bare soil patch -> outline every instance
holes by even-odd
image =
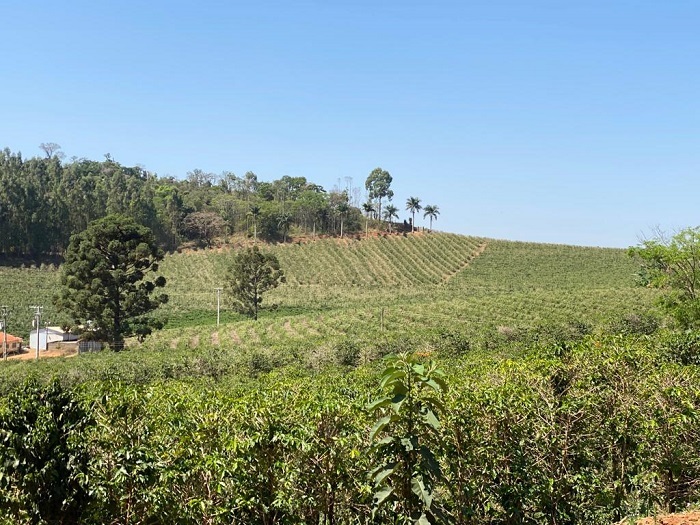
[[[648,517],[637,521],[635,525],[695,525],[700,524],[700,511],[693,511],[691,512],[681,513],[662,516]]]
[[[76,345],[69,346],[63,346],[55,348],[51,348],[48,350],[41,350],[39,353],[39,359],[47,358],[66,357],[73,357],[78,355],[78,350]],[[8,359],[17,360],[30,360],[35,359],[36,355],[35,350],[24,349],[22,353],[12,355],[8,355]]]

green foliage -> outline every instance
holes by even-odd
[[[83,433],[90,423],[89,417],[74,394],[65,390],[55,380],[45,387],[31,380],[11,392],[0,411],[0,518],[11,519],[17,523],[78,523],[89,498],[89,492],[85,485],[85,478],[89,456]]]
[[[434,505],[435,483],[441,479],[441,471],[433,449],[438,441],[437,433],[440,429],[439,415],[443,406],[441,397],[447,390],[444,374],[433,361],[423,365],[416,354],[402,353],[385,357],[386,367],[382,374],[381,387],[390,394],[375,401],[369,405],[368,410],[379,412],[379,418],[371,429],[370,439],[376,441],[373,451],[381,463],[371,471],[376,492],[374,496],[375,512],[383,505],[393,503],[391,513],[395,522],[409,521],[420,524],[435,522],[438,505]]]
[[[423,209],[421,203],[420,205],[421,199],[414,197],[409,197],[406,202],[406,210],[410,211],[412,218],[411,223],[412,229],[412,233],[415,229],[415,213]]]
[[[424,218],[428,217],[430,221],[430,229],[432,232],[432,226],[433,220],[437,220],[438,215],[440,214],[438,206],[434,205],[427,205],[423,208],[424,214]]]
[[[666,332],[644,336],[588,336],[573,343],[538,347],[538,351],[500,356],[473,348],[454,359],[424,364],[414,353],[391,357],[385,364],[311,372],[287,365],[245,380],[246,368],[234,358],[239,352],[170,349],[85,356],[65,362],[26,363],[39,377],[60,374],[61,383],[1,384],[0,422],[3,445],[0,449],[0,521],[31,522],[30,513],[45,509],[62,522],[163,523],[401,523],[442,511],[441,523],[476,524],[496,523],[605,524],[658,511],[671,511],[700,503],[700,458],[700,368],[671,358],[668,349],[694,346],[694,337],[676,339]],[[461,333],[442,334],[455,348],[462,345]],[[376,492],[389,497],[371,516]],[[385,348],[399,348],[401,340],[386,338]],[[368,401],[375,400],[375,418],[367,411]],[[66,390],[71,381],[81,383],[80,390]],[[68,482],[55,485],[51,472]],[[272,357],[284,349],[280,345],[269,352]],[[438,363],[446,377],[435,375]],[[415,347],[419,339],[401,345]],[[451,385],[447,392],[439,379]],[[366,342],[357,343],[364,354]]]
[[[262,253],[256,246],[240,252],[235,257],[229,271],[228,278],[229,289],[236,310],[257,320],[263,293],[285,282],[284,271],[280,269],[279,261],[272,253]]]
[[[390,187],[393,179],[390,173],[379,167],[376,168],[370,173],[365,182],[365,188],[368,192],[368,196],[371,201],[376,199],[378,204],[377,209],[377,213],[379,217],[382,217],[382,200],[385,198],[392,199],[394,194]]]
[[[113,215],[94,222],[84,232],[74,235],[66,252],[61,275],[62,293],[54,299],[58,308],[68,310],[76,324],[86,324],[90,321],[98,339],[107,341],[117,350],[123,346],[124,337],[135,335],[142,339],[154,329],[163,325],[148,315],[169,298],[164,294],[153,296],[156,289],[165,286],[166,281],[163,275],[148,281],[151,272],[157,272],[159,262],[163,257],[163,252],[157,247],[152,232],[127,217]]]
[[[661,340],[660,344],[662,355],[671,362],[683,365],[693,365],[700,366],[700,332],[691,330],[683,332],[670,332],[665,334]]]
[[[660,302],[663,306],[683,328],[697,328],[700,324],[700,227],[683,229],[669,239],[661,234],[655,238],[644,241],[638,246],[629,249],[629,254],[641,261],[641,269],[639,273],[639,284],[646,286],[660,288],[666,291]]]

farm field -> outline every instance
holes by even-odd
[[[306,244],[285,244],[269,246],[285,271],[288,282],[265,295],[263,306],[274,305],[274,310],[265,311],[259,324],[252,324],[228,308],[225,292],[222,296],[222,319],[227,329],[216,329],[216,287],[223,287],[231,249],[200,250],[167,255],[160,268],[168,280],[169,303],[158,313],[167,323],[166,328],[148,340],[146,346],[169,341],[172,346],[232,342],[250,343],[259,340],[307,339],[380,329],[397,332],[449,328],[476,334],[495,327],[530,328],[549,323],[579,322],[597,326],[622,316],[649,312],[657,292],[634,286],[635,264],[623,250],[514,242],[436,233],[411,236],[392,236],[363,239],[324,239]],[[12,308],[7,329],[26,338],[31,327],[32,305],[44,305],[44,319],[58,325],[69,320],[55,311],[51,299],[58,289],[58,270],[53,264],[37,267],[0,267],[0,298]]]
[[[265,295],[264,305],[275,305],[278,309],[266,313],[258,324],[226,318],[234,323],[229,335],[238,323],[244,333],[261,332],[249,337],[235,333],[234,341],[282,339],[288,335],[296,340],[383,330],[408,333],[428,329],[455,329],[475,335],[493,327],[531,328],[550,323],[576,322],[600,325],[623,316],[651,311],[656,292],[635,286],[635,264],[623,250],[533,244],[465,237],[447,234],[434,234],[406,238],[398,236],[386,238],[345,241],[329,239],[306,245],[286,245],[271,247],[287,276],[287,283]],[[213,340],[225,341],[228,335],[214,328],[216,300],[214,288],[223,284],[228,252],[201,251],[170,256],[162,266],[169,279],[170,303],[163,309],[177,329],[166,329],[152,337],[154,341],[169,340],[184,344],[196,338],[198,344]],[[193,322],[202,326],[185,327]]]
[[[700,383],[696,352],[700,335],[668,332],[653,304],[658,292],[635,286],[636,265],[623,250],[524,243],[435,233],[265,246],[278,257],[288,282],[264,296],[262,317],[256,322],[229,311],[224,294],[222,324],[216,326],[216,287],[222,287],[231,250],[224,248],[169,254],[162,265],[171,299],[160,313],[168,324],[141,343],[129,340],[129,351],[0,363],[0,434],[24,436],[42,452],[29,454],[21,439],[0,450],[0,482],[13,489],[0,491],[0,522],[31,522],[27,509],[62,516],[63,522],[166,523],[372,523],[375,489],[369,475],[383,460],[370,434],[377,433],[376,420],[388,413],[366,408],[382,394],[382,357],[408,351],[424,361],[414,371],[440,365],[447,388],[441,396],[438,426],[414,437],[430,450],[442,474],[429,498],[445,518],[432,523],[612,523],[680,510],[700,502],[697,448],[700,444]],[[0,295],[24,298],[16,318],[39,299],[55,293],[59,275],[55,267],[0,269]],[[376,511],[380,523],[409,522],[398,500]],[[41,462],[35,466],[47,479],[29,475],[40,457],[55,457],[50,470]],[[57,493],[50,480],[54,474],[73,480]],[[45,317],[60,319],[46,301]]]

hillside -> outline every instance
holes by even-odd
[[[382,395],[382,357],[408,351],[417,362],[406,373],[418,377],[433,366],[442,367],[447,388],[440,396],[439,424],[410,435],[429,446],[444,475],[432,492],[451,523],[618,523],[623,519],[681,509],[698,502],[700,394],[697,366],[691,364],[700,335],[659,331],[643,338],[657,326],[649,316],[655,294],[634,284],[635,265],[622,250],[522,243],[435,233],[269,246],[287,272],[289,282],[265,296],[266,309],[256,322],[226,311],[221,326],[216,326],[216,286],[221,286],[233,248],[172,253],[162,264],[173,300],[161,311],[169,326],[123,352],[102,352],[69,359],[14,360],[0,367],[0,425],[14,429],[6,457],[35,454],[25,443],[45,443],[41,457],[64,457],[51,448],[62,428],[32,422],[58,410],[77,419],[75,453],[56,465],[82,475],[88,485],[72,487],[78,511],[126,524],[135,508],[152,523],[273,523],[270,512],[298,523],[346,523],[371,523],[375,488],[369,473],[382,464],[375,445],[391,436],[391,427],[377,433],[377,423],[392,417],[393,407],[372,411],[367,404]],[[4,269],[1,278],[16,278],[15,291],[29,290],[27,301],[52,294],[58,277],[56,267]],[[25,476],[8,461],[0,461],[2,474],[23,498],[44,501],[55,484],[40,490],[24,487]],[[18,515],[24,507],[0,507],[0,519]],[[379,508],[379,522],[390,522],[396,507]],[[28,471],[47,467],[27,461]]]
[[[635,263],[621,250],[503,241],[441,233],[345,239],[330,238],[304,243],[266,245],[278,258],[287,275],[287,283],[265,296],[264,307],[274,305],[276,310],[263,312],[263,320],[256,326],[229,310],[223,297],[222,320],[237,325],[236,332],[263,331],[302,338],[326,330],[344,333],[344,326],[368,323],[380,328],[382,315],[384,329],[455,328],[474,333],[483,331],[484,326],[526,328],[548,323],[580,322],[595,325],[629,314],[649,311],[655,292],[634,286]],[[233,246],[215,249],[183,251],[166,256],[161,268],[168,281],[169,304],[158,314],[168,321],[166,329],[152,338],[156,341],[211,341],[215,338],[216,300],[215,288],[224,285],[226,270]],[[0,297],[12,310],[8,324],[10,332],[26,336],[31,326],[31,305],[44,305],[44,319],[58,325],[66,318],[56,313],[50,301],[58,286],[58,273],[55,265],[35,267],[0,267]],[[227,337],[222,332],[217,339],[223,344]],[[317,327],[322,313],[324,328]],[[340,326],[333,328],[335,318]]]

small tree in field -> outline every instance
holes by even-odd
[[[265,291],[275,288],[281,283],[285,282],[284,272],[280,268],[278,260],[272,253],[261,253],[256,245],[237,254],[229,270],[228,279],[228,286],[233,302],[234,309],[240,313],[247,315],[257,320],[259,308],[262,301],[262,295]]]

